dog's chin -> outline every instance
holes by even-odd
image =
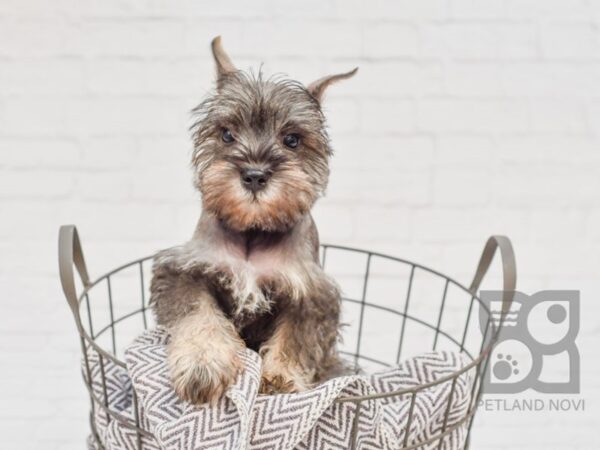
[[[216,217],[222,223],[228,228],[237,232],[257,231],[272,232],[284,232],[289,230],[305,216],[310,211],[310,204],[303,205],[296,202],[274,201],[265,202],[256,197],[251,200],[241,199],[236,202],[229,202],[221,203],[218,208],[211,208],[211,205],[205,203],[205,209]]]

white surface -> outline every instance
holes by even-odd
[[[240,68],[264,64],[265,73],[283,72],[306,83],[328,72],[361,66],[356,78],[332,88],[325,103],[335,150],[329,192],[314,211],[324,241],[375,249],[425,263],[468,283],[486,236],[501,232],[513,238],[519,265],[519,288],[527,293],[546,288],[582,290],[582,324],[578,342],[582,357],[582,396],[586,401],[586,412],[481,413],[473,436],[475,449],[593,449],[599,441],[598,412],[600,368],[597,347],[600,330],[599,274],[600,242],[600,33],[600,2],[594,0],[394,1],[219,2],[75,1],[4,0],[0,6],[0,277],[3,312],[0,316],[0,449],[81,449],[87,430],[87,397],[78,371],[79,343],[56,277],[56,236],[60,223],[78,224],[92,275],[189,237],[201,206],[190,184],[188,113],[211,85],[213,72],[208,43],[217,33]]]

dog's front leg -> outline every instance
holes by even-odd
[[[235,382],[236,378],[242,367],[238,351],[244,348],[244,344],[232,323],[226,317],[210,294],[205,292],[202,299],[196,301],[194,310],[183,317],[170,327],[171,339],[167,348],[168,365],[173,386],[179,397],[189,402],[197,404],[207,402],[214,404],[224,393],[229,386]]]
[[[263,361],[261,392],[265,393],[288,392],[299,392],[309,389],[317,379],[322,365],[327,364],[327,359],[334,353],[337,334],[337,321],[319,317],[315,317],[306,311],[301,312],[293,308],[283,312],[277,320],[274,332],[270,338],[261,346],[260,351]]]

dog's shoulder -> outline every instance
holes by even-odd
[[[191,303],[206,296],[209,291],[207,282],[202,275],[205,270],[206,264],[194,257],[188,246],[184,244],[159,251],[153,258],[152,279],[150,285],[150,305],[153,309],[158,323],[166,325],[175,321],[191,307]]]
[[[182,245],[172,247],[158,251],[154,256],[153,261],[153,273],[166,271],[179,274],[196,272],[205,269],[209,262],[203,256],[202,249],[197,246],[194,242],[188,242]]]

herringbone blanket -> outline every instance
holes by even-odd
[[[450,352],[433,352],[405,361],[397,367],[371,376],[347,376],[330,380],[309,391],[296,394],[258,395],[261,367],[260,356],[248,349],[243,356],[246,369],[217,406],[193,406],[178,399],[170,385],[165,358],[166,331],[160,328],[147,331],[135,340],[126,351],[127,371],[105,360],[101,367],[97,357],[89,358],[94,394],[123,416],[135,420],[132,404],[135,394],[140,405],[138,418],[141,427],[152,434],[137,436],[134,430],[122,425],[98,408],[93,417],[96,433],[106,450],[168,449],[177,450],[221,449],[225,450],[260,449],[396,449],[423,443],[443,429],[448,430],[466,416],[473,381],[469,370],[458,377],[453,390],[451,382],[445,382],[420,392],[411,406],[411,395],[362,402],[360,409],[353,402],[335,402],[339,398],[389,392],[434,381],[448,375],[467,364],[466,357]],[[444,437],[441,449],[463,449],[466,433],[466,421]],[[358,428],[355,448],[351,444],[352,429],[355,422]],[[421,449],[438,448],[439,440],[417,447]],[[91,450],[101,449],[91,436],[88,442]],[[106,373],[106,396],[100,372]],[[449,414],[445,424],[443,419],[448,408]],[[405,426],[412,416],[410,430]]]

